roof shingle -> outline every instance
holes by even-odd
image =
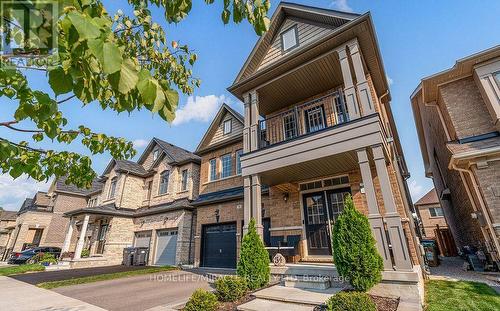
[[[415,203],[413,204],[416,205],[422,205],[435,204],[439,204],[439,199],[436,190],[433,188],[426,194]]]

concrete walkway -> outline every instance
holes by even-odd
[[[103,309],[85,302],[65,296],[49,290],[42,289],[37,287],[8,277],[0,276],[0,295],[1,309],[4,310],[29,311],[47,310],[68,311],[78,310],[79,311],[102,311]]]

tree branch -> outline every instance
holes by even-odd
[[[10,144],[19,148],[36,152],[43,154],[47,154],[47,151],[42,149],[38,149],[32,148],[28,146],[24,146],[10,141],[4,138],[0,137],[0,141],[4,141]]]
[[[72,99],[76,97],[76,95],[71,95],[73,96],[69,96],[68,98],[58,101],[57,100],[57,104],[61,104]]]
[[[12,120],[14,121],[0,122],[0,126],[9,126],[13,124],[16,124],[20,121]]]

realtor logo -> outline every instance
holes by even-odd
[[[37,59],[54,53],[57,46],[57,33],[58,5],[57,0],[0,0],[0,56],[2,61],[22,58],[29,60]]]

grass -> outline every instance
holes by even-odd
[[[500,295],[497,294],[494,289],[483,283],[460,281],[453,281],[431,280],[426,282],[426,311],[451,311],[449,310],[466,311],[472,310],[479,311],[483,311],[500,310]]]
[[[81,277],[58,281],[45,282],[37,284],[37,286],[42,288],[49,289],[66,286],[96,282],[115,279],[134,276],[154,273],[174,270],[178,269],[176,267],[168,266],[164,266],[162,267],[150,267],[142,269],[120,272],[104,274],[97,275],[93,276]]]
[[[0,276],[7,276],[26,273],[26,272],[43,271],[45,270],[45,267],[41,265],[37,264],[25,264],[27,265],[12,266],[4,267],[0,268]]]

